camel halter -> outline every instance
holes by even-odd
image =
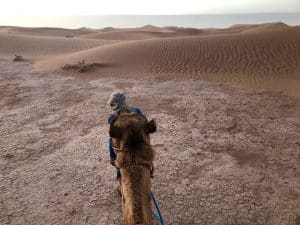
[[[112,146],[114,150],[118,152],[119,151],[125,151],[125,149],[118,148],[114,146]]]
[[[143,166],[149,169],[151,173],[151,177],[152,176],[153,170],[153,163],[143,160],[139,160],[139,161],[134,160],[134,158],[131,152],[130,151],[131,157],[131,162],[127,163],[124,163],[119,166],[120,169],[125,167],[134,166]],[[118,148],[114,146],[112,146],[113,148],[116,152],[123,151],[127,151],[126,149]]]

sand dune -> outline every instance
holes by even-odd
[[[93,33],[98,31],[93,29],[83,28],[75,29],[55,28],[47,28],[49,27],[43,28],[45,27],[37,28],[15,27],[10,27],[0,26],[0,31],[4,31],[10,34],[32,35],[35,36],[58,36],[62,37],[71,36],[77,36],[89,34]]]
[[[0,30],[0,58],[10,58],[16,53],[35,61],[36,67],[45,72],[52,73],[66,73],[60,69],[62,65],[75,63],[83,60],[99,65],[90,72],[94,76],[109,76],[116,75],[122,77],[141,78],[158,77],[162,79],[201,79],[232,84],[236,86],[283,91],[288,94],[299,96],[300,74],[300,26],[290,27],[282,23],[271,23],[258,25],[235,25],[226,29],[200,29],[169,27],[161,28],[148,25],[140,28],[130,29],[105,28],[100,30],[93,30],[88,34],[81,35],[77,38],[72,38],[14,34],[9,34],[4,26]],[[74,75],[74,70],[69,72]],[[55,28],[53,32],[57,34]]]
[[[53,68],[59,68],[61,64],[74,62],[84,59],[88,61],[102,63],[110,66],[94,71],[99,74],[116,74],[129,75],[136,74],[142,78],[152,75],[168,78],[193,78],[211,80],[222,82],[227,82],[239,85],[244,83],[251,86],[264,86],[263,82],[270,83],[278,82],[289,81],[294,84],[300,81],[300,69],[299,65],[300,55],[300,27],[292,27],[276,31],[258,32],[241,34],[206,36],[184,37],[125,42],[123,42],[82,51],[40,62],[38,67],[53,72]]]
[[[205,29],[205,33],[208,34],[214,35],[219,34],[234,34],[251,32],[255,33],[256,32],[263,32],[280,30],[286,28],[290,27],[289,26],[283,23],[280,22],[276,23],[277,22],[273,23],[255,24],[237,24],[233,25],[228,28],[219,29],[213,28],[209,29]]]
[[[163,28],[151,25],[146,25],[144,26],[143,26],[139,28],[140,30],[149,31],[158,31],[162,32],[164,30],[167,32],[170,30],[166,28]]]
[[[15,54],[23,55],[22,56],[27,59],[38,59],[48,57],[52,55],[56,56],[60,54],[64,54],[73,52],[77,52],[83,50],[88,49],[106,44],[112,43],[111,41],[97,40],[89,40],[76,38],[56,37],[40,37],[23,35],[9,34],[4,32],[0,32],[0,58],[11,58]]]
[[[161,38],[173,36],[172,33],[159,32],[155,31],[132,30],[127,30],[124,29],[120,30],[106,31],[104,32],[102,31],[95,33],[79,36],[82,38],[96,39],[113,40],[141,40],[146,39]]]
[[[172,27],[168,28],[159,28],[146,26],[146,27],[139,28],[135,29],[121,29],[115,30],[117,29],[102,30],[98,32],[80,36],[82,38],[98,39],[111,40],[139,40],[152,39],[172,37],[187,36],[191,36],[205,34],[209,34],[209,32],[205,32],[204,30],[189,28],[176,28]]]
[[[102,61],[122,67],[129,67],[134,68],[143,67],[142,72],[160,73],[164,74],[173,73],[191,73],[210,74],[214,73],[219,74],[227,74],[236,73],[253,74],[255,73],[268,75],[269,74],[291,73],[299,70],[299,54],[300,42],[299,38],[300,33],[300,29],[296,27],[272,32],[228,35],[185,37],[161,39],[138,41],[122,42],[112,45],[99,47],[69,55],[63,61],[71,61],[83,58],[94,61]],[[60,58],[55,60],[58,64],[62,62]]]
[[[289,26],[283,23],[265,23],[267,24],[255,25],[251,27],[250,27],[244,31],[243,31],[244,33],[251,32],[264,32],[269,31],[280,30],[285,28],[289,28],[287,27]]]
[[[255,24],[235,24],[226,29],[240,29],[245,30],[255,28],[269,29],[274,30],[281,28],[285,28],[289,27],[288,25],[282,22],[275,22],[271,23]]]

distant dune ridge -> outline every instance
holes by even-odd
[[[43,36],[32,36],[20,34],[9,34],[0,32],[0,41],[1,39],[0,48],[0,58],[6,58],[10,57],[15,54],[20,54],[25,57],[30,59],[37,60],[47,57],[50,55],[55,57],[55,56],[72,52],[76,52],[107,44],[113,42],[104,40],[91,40],[87,39],[59,37]]]
[[[0,30],[4,31],[11,34],[21,34],[25,35],[44,36],[61,36],[63,37],[67,35],[72,36],[76,36],[89,34],[94,33],[97,31],[93,29],[83,28],[76,29],[56,28],[48,28],[46,27],[36,28],[16,27],[0,26]]]
[[[167,27],[161,28],[148,25],[140,28],[128,29],[107,28],[96,30],[84,28],[74,30],[54,28],[34,28],[0,27],[0,58],[10,59],[14,54],[18,54],[33,61],[40,70],[49,73],[64,73],[60,69],[61,65],[73,63],[84,60],[107,66],[98,68],[88,73],[94,76],[108,76],[112,75],[133,78],[150,78],[154,77],[164,79],[200,79],[228,83],[235,86],[281,91],[289,95],[300,96],[300,26],[291,26],[281,23],[269,23],[258,25],[234,25],[225,29],[202,29]]]

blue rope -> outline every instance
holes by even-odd
[[[151,212],[152,216],[156,218],[155,219],[161,223],[161,219],[152,211]]]
[[[156,210],[158,214],[157,216],[153,211],[151,211],[152,215],[156,218],[155,219],[159,221],[161,225],[164,225],[164,222],[159,208],[154,196],[154,194],[155,193],[151,192],[151,197],[155,206]]]

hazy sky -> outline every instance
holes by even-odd
[[[1,2],[0,19],[4,18],[20,16],[58,16],[81,15],[99,15],[122,14],[141,14],[145,15],[168,14],[197,14],[236,13],[249,13],[272,12],[300,12],[300,0],[102,0],[20,0],[4,0]]]

